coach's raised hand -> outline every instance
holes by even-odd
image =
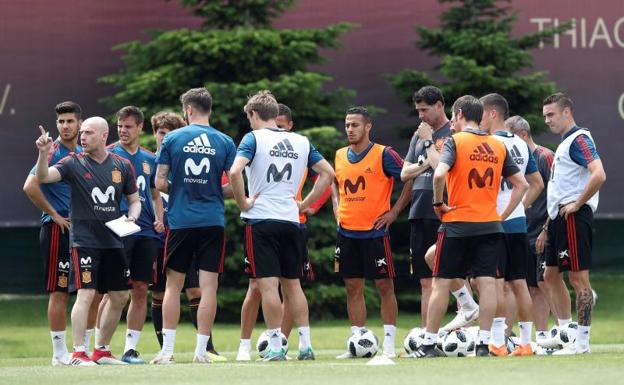
[[[39,151],[43,152],[47,155],[52,145],[53,141],[49,134],[43,127],[44,126],[39,125],[39,129],[41,134],[40,136],[36,141],[36,145]]]

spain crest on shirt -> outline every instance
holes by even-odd
[[[121,183],[122,179],[122,174],[120,170],[116,169],[112,171],[112,182],[115,183]]]
[[[142,165],[143,171],[144,174],[149,175],[151,174],[151,169],[149,163],[147,161],[143,161]]]

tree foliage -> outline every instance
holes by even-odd
[[[541,101],[548,95],[555,92],[555,84],[546,80],[545,73],[540,71],[532,72],[533,60],[529,50],[538,46],[541,41],[549,42],[553,35],[569,28],[569,24],[563,24],[559,27],[517,37],[512,36],[512,28],[517,18],[516,13],[507,4],[511,0],[439,0],[440,3],[447,3],[451,6],[440,16],[440,24],[438,28],[416,27],[419,37],[417,46],[429,55],[441,58],[435,74],[431,75],[423,71],[406,70],[390,77],[390,82],[399,96],[411,106],[413,93],[424,85],[432,84],[441,88],[450,104],[461,95],[470,94],[479,97],[496,91],[508,100],[512,114],[520,114],[530,122],[532,128],[538,132],[545,128],[541,116]]]

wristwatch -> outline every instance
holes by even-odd
[[[423,144],[425,149],[427,149],[435,143],[432,140],[428,139],[423,142]]]

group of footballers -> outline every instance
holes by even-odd
[[[528,122],[519,116],[509,117],[509,105],[502,95],[490,94],[479,99],[468,95],[455,100],[449,122],[441,89],[428,85],[415,92],[413,100],[421,122],[410,143],[405,161],[390,147],[371,142],[372,119],[365,107],[348,108],[344,122],[348,145],[336,151],[333,168],[304,136],[293,132],[292,111],[266,90],[251,96],[244,107],[251,128],[237,148],[230,137],[211,126],[212,97],[205,88],[192,88],[180,96],[184,116],[161,111],[150,118],[158,149],[155,155],[138,145],[145,118],[139,108],[129,105],[117,111],[118,142],[107,146],[109,124],[101,117],[82,118],[80,105],[66,101],[56,106],[58,138],[54,141],[42,126],[36,144],[40,154],[23,187],[28,197],[43,211],[40,243],[46,266],[46,290],[50,293],[48,315],[53,351],[52,365],[144,364],[137,348],[147,313],[148,289],[152,291],[151,315],[161,349],[151,364],[173,364],[181,292],[185,290],[197,336],[194,364],[227,360],[215,351],[211,334],[217,306],[218,277],[223,271],[225,253],[224,197],[233,197],[245,223],[244,271],[249,277],[249,287],[241,311],[241,338],[236,360],[251,361],[251,333],[261,304],[269,345],[263,361],[287,360],[281,338],[296,325],[299,338],[298,360],[313,360],[307,301],[299,280],[314,278],[306,246],[306,221],[330,196],[338,225],[334,269],[344,281],[352,335],[366,326],[364,282],[373,279],[379,294],[384,333],[382,355],[395,358],[397,304],[394,289],[395,274],[388,229],[410,202],[410,272],[420,280],[424,342],[412,357],[438,357],[437,335],[479,320],[476,356],[532,355],[532,329],[535,322],[537,342],[548,344],[547,325],[551,311],[562,325],[572,322],[570,297],[562,276],[566,270],[577,297],[578,338],[557,354],[588,354],[593,297],[590,284],[592,220],[598,201],[598,191],[606,177],[589,130],[575,125],[572,99],[560,93],[549,96],[543,103],[544,122],[563,139],[555,154],[534,142]],[[112,355],[109,345],[129,296],[126,341],[121,360]],[[141,228],[138,233],[120,238],[105,225],[123,215]],[[71,313],[73,352],[68,353],[65,335],[66,313],[71,291],[77,293]],[[521,343],[510,353],[504,338],[517,318]],[[458,302],[457,317],[440,329],[451,292]],[[399,198],[391,205],[394,181],[404,182]],[[309,175],[315,183],[307,195],[302,197],[303,184]],[[89,354],[92,333],[96,336],[93,352]],[[349,351],[335,358],[353,358]]]

